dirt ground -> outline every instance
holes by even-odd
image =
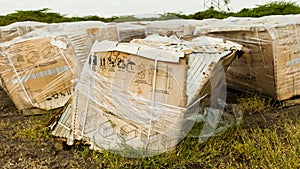
[[[34,126],[34,121],[39,121],[43,122],[49,119],[49,114],[30,116],[27,115],[22,112],[18,111],[13,108],[9,109],[0,109],[0,168],[6,169],[10,169],[17,168],[15,169],[26,168],[55,168],[59,169],[64,168],[95,168],[96,163],[89,159],[85,159],[77,157],[74,152],[75,148],[71,147],[65,146],[61,140],[57,138],[52,138],[33,141],[35,138],[34,134],[31,136],[34,138],[22,137],[18,136],[18,130],[22,130]],[[26,133],[30,136],[31,133]]]
[[[43,121],[47,120],[50,115],[41,115],[29,116],[17,110],[12,106],[8,107],[2,106],[0,112],[0,168],[8,169],[15,168],[96,168],[96,162],[90,159],[84,159],[76,156],[75,154],[76,148],[72,147],[64,146],[59,139],[50,137],[49,139],[36,142],[18,137],[16,133],[17,129],[25,129],[30,124],[35,122],[32,119]],[[280,129],[288,121],[294,121],[300,118],[300,104],[295,106],[280,108],[274,108],[264,113],[245,114],[244,117],[243,123],[241,124],[243,128],[254,128],[261,127],[259,128]]]

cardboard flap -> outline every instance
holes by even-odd
[[[184,57],[184,53],[182,51],[178,51],[166,50],[149,47],[144,45],[129,43],[120,43],[113,41],[109,41],[105,40],[100,42],[96,41],[93,46],[91,52],[97,52],[118,51],[131,54],[132,54],[151,59],[155,60],[156,59],[160,61],[173,62],[178,63],[180,58]]]

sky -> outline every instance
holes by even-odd
[[[0,0],[0,15],[5,15],[13,12],[17,10],[37,10],[45,8],[49,8],[51,12],[57,12],[69,16],[82,16],[95,15],[103,17],[119,16],[124,15],[145,14],[149,14],[153,13],[162,14],[166,12],[173,12],[178,13],[189,14],[204,10],[204,1],[210,2],[211,0],[25,0]],[[254,7],[258,4],[264,4],[273,0],[231,0],[229,6],[232,11],[237,11],[243,8],[249,8]],[[291,0],[299,5],[300,4],[300,0]],[[213,0],[213,1],[218,2],[218,0]],[[221,2],[224,0],[219,0]]]

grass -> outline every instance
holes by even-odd
[[[13,129],[14,133],[13,137],[14,139],[30,141],[33,144],[38,144],[40,143],[49,141],[52,136],[51,135],[51,134],[46,127],[45,127],[47,123],[51,118],[55,111],[51,112],[46,113],[48,114],[42,114],[43,118],[38,117],[41,115],[31,117],[27,120],[23,121],[24,120],[18,120],[18,123],[13,125]]]
[[[244,168],[275,168],[281,169],[300,168],[300,118],[291,120],[286,120],[282,124],[273,126],[269,128],[262,128],[258,127],[252,128],[244,128],[243,123],[248,123],[245,120],[241,125],[232,125],[225,131],[215,136],[211,137],[204,143],[199,143],[198,139],[190,137],[185,138],[174,150],[153,157],[141,158],[128,158],[120,156],[104,150],[98,151],[90,150],[88,146],[80,144],[72,148],[76,157],[84,161],[92,161],[97,164],[90,168],[169,168]],[[21,122],[23,127],[15,127],[15,136],[23,140],[31,140],[36,143],[45,142],[51,137],[48,131],[44,129],[43,125],[47,118],[42,121],[34,117],[25,122]],[[271,100],[255,95],[245,95],[238,100],[238,105],[244,112],[245,116],[252,116],[259,113],[263,114],[275,108]],[[0,126],[6,126],[8,123],[0,122]]]
[[[254,113],[264,113],[268,111],[272,108],[276,106],[277,106],[274,100],[270,98],[266,98],[256,94],[246,93],[247,94],[243,94],[242,97],[238,98],[237,101],[239,106],[243,112],[251,114]]]
[[[41,123],[39,120],[30,120],[23,122],[19,121],[18,124],[14,126],[14,129],[15,133],[14,138],[16,138],[20,140],[27,140],[33,142],[41,142],[48,141],[50,137],[46,129]]]
[[[286,123],[283,129],[283,132],[278,132],[277,130],[261,129],[260,128],[248,130],[244,130],[240,127],[235,126],[228,129],[224,134],[210,138],[205,144],[201,144],[191,138],[187,138],[180,143],[175,150],[154,157],[138,159],[132,159],[119,156],[106,151],[101,152],[90,150],[87,146],[83,146],[77,149],[76,154],[83,158],[91,158],[99,163],[99,168],[193,168],[191,167],[203,168],[275,168],[281,169],[300,168],[300,120],[296,124]]]
[[[87,147],[82,145],[77,149],[76,154],[83,158],[91,158],[97,161],[100,168],[244,168],[285,168],[287,169],[300,167],[300,118],[295,122],[287,121],[281,126],[276,126],[271,129],[254,128],[246,129],[241,126],[231,126],[223,133],[210,138],[203,144],[199,143],[197,139],[191,138],[186,138],[179,144],[175,150],[149,158],[136,159],[132,159],[118,156],[109,152],[105,151],[100,152],[91,150]],[[248,115],[260,113],[265,113],[275,107],[271,99],[261,97],[257,95],[245,95],[238,100],[238,106]]]
[[[232,158],[239,157],[239,162],[234,166],[236,167],[240,166],[243,168],[293,168],[300,168],[300,139],[300,121],[298,121],[296,125],[290,123],[286,123],[283,129],[283,132],[278,132],[277,130],[261,129],[260,128],[252,130],[247,131],[243,131],[239,133],[240,140],[233,143],[232,147],[231,145],[233,155]]]

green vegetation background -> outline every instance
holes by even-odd
[[[33,21],[50,23],[69,22],[86,21],[119,22],[138,21],[142,20],[146,21],[157,20],[163,20],[180,18],[185,19],[195,19],[199,20],[211,18],[223,19],[231,16],[236,17],[260,17],[270,15],[279,15],[296,14],[300,14],[300,7],[294,2],[275,1],[262,5],[258,5],[254,8],[245,8],[237,12],[230,12],[218,11],[213,8],[203,11],[188,15],[186,15],[179,13],[167,13],[163,14],[158,18],[137,18],[133,16],[114,16],[107,18],[94,15],[93,16],[73,17],[68,17],[64,15],[58,13],[50,12],[50,9],[46,8],[39,10],[32,10],[24,11],[20,10],[5,16],[0,16],[0,26],[8,25],[15,22],[28,21]]]

